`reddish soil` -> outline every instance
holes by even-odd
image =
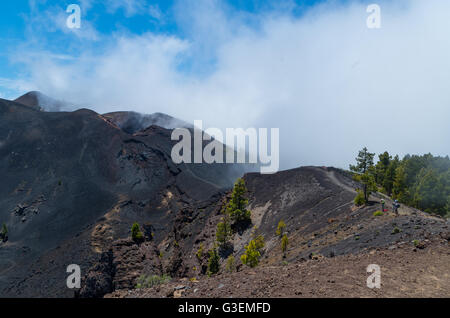
[[[400,245],[394,245],[387,249],[376,249],[357,255],[344,255],[331,258],[320,258],[316,260],[300,261],[283,266],[263,266],[252,269],[247,267],[238,272],[221,274],[210,278],[206,277],[194,282],[187,279],[178,279],[166,284],[148,289],[137,289],[129,291],[118,291],[105,297],[128,297],[132,298],[171,297],[206,298],[218,298],[241,297],[245,298],[274,297],[278,298],[289,297],[443,297],[450,297],[450,251],[447,240],[430,242],[424,249],[415,248],[411,242]],[[370,274],[366,271],[368,264],[378,264],[381,268],[381,289],[368,289],[366,281]]]

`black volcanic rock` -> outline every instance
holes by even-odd
[[[400,217],[389,213],[381,217],[373,216],[374,212],[380,209],[381,194],[374,193],[371,197],[371,201],[366,206],[356,207],[353,202],[359,184],[353,181],[351,177],[347,172],[333,168],[321,167],[303,167],[286,171],[282,171],[273,175],[262,175],[254,173],[246,174],[244,178],[248,187],[249,207],[254,213],[254,223],[258,228],[258,233],[263,235],[268,242],[270,252],[279,257],[279,249],[277,238],[273,235],[280,220],[285,222],[291,248],[289,255],[289,260],[297,260],[308,257],[312,253],[328,256],[334,256],[346,254],[356,254],[371,248],[387,247],[402,241],[423,240],[432,236],[439,235],[444,238],[450,232],[445,219],[435,217],[402,204]],[[393,229],[398,226],[402,231],[397,235],[393,235]],[[391,206],[393,201],[383,195],[387,206]],[[238,248],[238,253],[242,253],[242,243]]]
[[[162,274],[162,266],[158,256],[159,252],[156,246],[151,242],[145,242],[141,244],[137,244],[132,240],[128,238],[115,241],[112,245],[110,249],[102,254],[98,263],[92,267],[82,281],[82,288],[75,296],[85,298],[98,298],[117,289],[131,289],[135,288],[137,278],[143,275],[149,276]]]
[[[104,114],[102,115],[127,133],[132,134],[145,129],[151,126],[158,126],[166,129],[185,128],[192,128],[193,126],[183,121],[162,113],[155,113],[150,115],[133,112],[115,112],[111,113]]]
[[[74,105],[64,101],[57,100],[46,95],[38,91],[32,91],[25,94],[14,100],[15,102],[34,108],[41,110],[54,112],[66,110],[71,110],[75,108]]]
[[[0,223],[5,222],[8,228],[9,241],[0,244],[0,296],[7,297],[27,296],[32,297],[72,296],[74,292],[66,287],[66,267],[70,264],[80,264],[83,275],[116,240],[129,237],[131,226],[134,222],[152,224],[155,244],[161,244],[174,234],[172,230],[178,215],[185,208],[210,198],[231,185],[236,175],[232,176],[227,165],[174,165],[169,154],[174,143],[170,139],[171,131],[157,126],[152,126],[139,135],[130,135],[102,116],[85,108],[74,112],[43,112],[35,108],[18,103],[0,99],[0,197]],[[201,222],[192,229],[200,230]]]

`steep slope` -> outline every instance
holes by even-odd
[[[281,219],[285,222],[291,245],[288,255],[288,260],[294,260],[307,257],[312,253],[316,253],[326,256],[333,256],[352,253],[358,253],[373,247],[386,247],[400,241],[410,242],[416,239],[425,239],[439,233],[449,233],[448,224],[444,219],[433,217],[420,211],[404,206],[400,208],[398,217],[391,211],[382,216],[373,216],[374,212],[381,210],[379,194],[372,196],[370,204],[359,208],[354,205],[355,189],[359,186],[345,173],[333,168],[317,167],[306,167],[294,170],[282,172],[274,176],[263,176],[252,174],[246,176],[250,198],[250,206],[255,213],[255,222],[259,231],[265,235],[268,248],[268,262],[272,261],[271,256],[279,255],[279,239],[274,236],[277,224]],[[392,234],[395,227],[402,231],[400,233]],[[387,208],[392,207],[391,202],[387,199]]]
[[[151,126],[159,126],[167,129],[184,128],[192,128],[192,126],[187,123],[183,121],[161,113],[155,113],[150,115],[133,112],[114,112],[112,113],[103,114],[103,116],[119,127],[126,132],[132,134],[145,129]]]
[[[359,253],[374,247],[387,247],[401,241],[423,240],[442,233],[446,237],[449,232],[448,223],[443,219],[431,216],[418,210],[404,206],[399,209],[399,216],[390,211],[381,216],[373,216],[374,212],[381,209],[379,194],[372,196],[370,205],[357,208],[353,202],[357,185],[347,173],[334,168],[318,167],[304,167],[282,172],[272,175],[263,175],[256,173],[246,174],[244,178],[248,189],[249,208],[252,212],[252,224],[245,232],[233,234],[234,255],[238,260],[253,235],[260,234],[264,236],[266,245],[262,264],[276,264],[281,262],[280,238],[275,234],[278,223],[282,220],[286,225],[285,231],[289,238],[289,248],[286,260],[293,261],[309,258],[311,254],[318,254],[328,257],[352,253]],[[207,248],[211,247],[215,238],[215,226],[222,217],[219,210],[210,220],[211,227],[205,228],[199,239]],[[386,198],[388,208],[392,207],[390,200]],[[402,231],[398,233],[393,233],[395,227]]]
[[[96,112],[84,109],[73,112],[42,112],[32,107],[5,100],[0,100],[0,174],[2,178],[0,185],[0,222],[7,223],[9,240],[0,244],[0,296],[72,296],[73,292],[65,288],[66,268],[68,264],[79,264],[84,272],[94,263],[105,249],[115,240],[128,237],[132,222],[151,223],[155,242],[160,243],[172,234],[173,226],[179,214],[186,208],[209,199],[230,185],[229,167],[222,165],[209,165],[206,174],[203,165],[174,165],[169,157],[173,143],[170,139],[170,131],[153,125],[137,135],[130,135]]]
[[[75,106],[68,102],[57,100],[46,95],[38,91],[32,91],[25,94],[14,100],[15,102],[34,108],[46,111],[56,112],[57,111],[70,110],[75,108]]]
[[[208,224],[196,238],[194,247],[185,257],[190,269],[183,280],[176,279],[172,282],[155,288],[135,290],[131,292],[118,290],[107,297],[170,297],[183,295],[187,297],[221,297],[225,295],[237,297],[269,296],[282,297],[307,296],[356,296],[360,295],[373,296],[415,296],[438,295],[443,292],[449,297],[449,289],[444,288],[450,274],[448,266],[450,232],[448,220],[438,218],[405,206],[401,206],[398,216],[390,210],[381,216],[374,216],[374,212],[380,209],[379,194],[372,196],[369,204],[361,208],[353,205],[357,185],[346,172],[327,167],[304,167],[270,175],[248,174],[244,177],[248,190],[249,208],[252,212],[252,224],[245,232],[233,234],[233,250],[238,272],[230,275],[225,272],[225,254],[221,260],[221,270],[219,275],[211,278],[205,276],[207,257],[200,259],[194,256],[202,244],[207,251],[214,245],[215,229],[222,216],[220,212],[223,205],[230,196],[223,198],[218,207],[209,217]],[[365,269],[371,262],[379,264],[398,276],[390,274],[389,293],[360,292],[365,288]],[[257,269],[251,269],[239,263],[245,246],[257,234],[263,235],[266,243]],[[424,284],[425,292],[415,294],[410,269],[414,269],[421,282],[428,276],[436,277],[437,284]],[[286,225],[285,232],[289,239],[288,249],[284,258],[281,249],[281,239],[275,233],[277,225],[282,219]],[[399,283],[407,280],[410,284],[402,289]],[[279,273],[287,273],[282,279],[274,279]],[[397,261],[397,257],[405,257],[406,264]],[[195,276],[200,282],[187,281]],[[324,277],[333,282],[324,283]],[[293,288],[295,284],[307,286]],[[422,253],[414,254],[423,249],[427,252]],[[387,206],[393,203],[388,200]],[[180,285],[185,286],[175,290]],[[429,271],[428,267],[435,268]]]

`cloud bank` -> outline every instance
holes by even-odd
[[[209,127],[255,127],[280,128],[280,160],[282,169],[304,165],[332,165],[347,168],[359,149],[366,145],[373,152],[387,151],[397,154],[432,152],[437,155],[448,155],[450,151],[450,95],[447,87],[450,82],[450,2],[444,0],[381,2],[381,29],[367,29],[366,5],[355,1],[348,4],[328,3],[316,6],[299,16],[288,10],[271,10],[256,14],[237,12],[221,1],[179,1],[173,10],[183,36],[148,33],[137,35],[118,33],[103,39],[101,51],[85,42],[86,48],[82,54],[66,59],[57,58],[38,49],[22,55],[20,61],[30,71],[24,86],[41,91],[55,98],[69,100],[102,113],[120,110],[131,110],[144,113],[163,112],[189,122],[200,119]],[[132,15],[139,9],[131,0],[122,8]],[[89,34],[98,34],[90,29]]]

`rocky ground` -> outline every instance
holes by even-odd
[[[123,290],[107,295],[108,298],[123,297],[131,298],[152,297],[224,298],[233,297],[237,298],[258,297],[446,297],[450,297],[450,250],[447,240],[426,241],[419,248],[410,242],[401,242],[386,248],[373,249],[357,255],[344,255],[331,258],[322,257],[275,266],[261,266],[253,269],[249,268],[243,268],[238,272],[221,274],[210,278],[204,277],[199,280],[178,279],[166,284],[148,289]],[[366,272],[368,264],[378,264],[381,269],[381,289],[371,289],[367,287],[366,281],[370,274]]]
[[[373,214],[380,209],[380,199],[384,196],[388,209],[393,201],[381,194],[372,195],[367,205],[360,207],[354,205],[355,190],[358,186],[347,172],[329,167],[303,167],[268,175],[250,173],[244,175],[251,214],[251,225],[234,232],[229,249],[221,253],[221,269],[218,276],[207,278],[208,251],[214,246],[217,226],[223,216],[222,211],[230,197],[230,185],[250,167],[215,164],[174,164],[171,158],[171,130],[152,125],[162,121],[168,129],[176,120],[162,114],[150,115],[144,118],[134,113],[123,112],[101,115],[86,109],[70,112],[43,112],[31,94],[26,96],[22,104],[0,99],[0,204],[0,224],[4,222],[8,225],[8,240],[0,243],[0,297],[92,297],[115,296],[152,297],[287,296],[448,296],[448,260],[449,221],[406,206],[401,207],[398,215],[389,210],[379,217]],[[266,243],[257,269],[249,269],[239,263],[246,244],[256,235],[262,235]],[[380,291],[365,290],[365,268],[371,261],[383,267],[383,285]],[[67,269],[68,264],[79,264],[83,275],[81,290],[74,292],[66,287]],[[155,275],[172,277],[172,282],[150,290],[135,290],[141,275],[148,277]],[[286,256],[282,258],[280,239],[275,233],[279,221],[286,223],[284,231],[290,240]],[[137,243],[130,239],[130,228],[137,221],[145,235],[145,241]],[[225,274],[225,257],[233,254],[239,271]]]
[[[191,165],[185,164],[175,165],[171,159],[171,150],[175,142],[171,140],[171,131],[158,126],[146,126],[162,121],[166,124],[178,121],[163,114],[150,115],[141,123],[136,119],[137,114],[125,113],[102,115],[87,109],[81,109],[73,112],[41,111],[46,107],[37,103],[42,96],[33,91],[16,102],[0,99],[0,221],[0,226],[5,223],[8,230],[8,240],[0,243],[0,297],[73,297],[73,291],[66,287],[67,265],[78,264],[84,274],[103,257],[102,253],[109,251],[114,241],[129,238],[131,226],[134,222],[151,224],[156,244],[164,248],[165,261],[169,263],[173,256],[173,245],[167,245],[177,239],[184,241],[189,251],[193,243],[188,233],[179,237],[173,231],[183,218],[200,212],[201,205],[231,186],[235,179],[244,172],[234,165]],[[204,224],[201,214],[188,230],[195,233],[202,229]]]
[[[233,240],[233,252],[237,265],[237,271],[229,274],[225,270],[225,256],[221,261],[221,270],[218,275],[208,278],[205,274],[207,258],[197,259],[194,255],[200,243],[209,249],[214,241],[215,225],[221,217],[220,210],[211,214],[203,230],[197,237],[192,252],[185,254],[183,259],[186,269],[183,275],[166,284],[148,289],[135,289],[132,284],[127,288],[110,293],[105,297],[353,297],[450,297],[450,246],[450,221],[403,205],[397,214],[389,209],[393,201],[381,194],[372,195],[370,204],[357,208],[353,203],[355,184],[345,173],[332,168],[306,167],[268,176],[251,174],[244,176],[249,192],[249,206],[252,211],[252,227],[241,233],[235,233]],[[243,248],[255,233],[264,236],[266,244],[258,268],[251,269],[239,263]],[[383,276],[381,289],[369,289],[366,285],[367,274],[366,269],[369,264],[379,264]],[[274,234],[279,220],[284,220],[287,226],[285,231],[289,238],[288,252],[284,258],[281,252],[279,237]],[[386,198],[388,210],[381,217],[373,214],[380,209],[380,197]]]

